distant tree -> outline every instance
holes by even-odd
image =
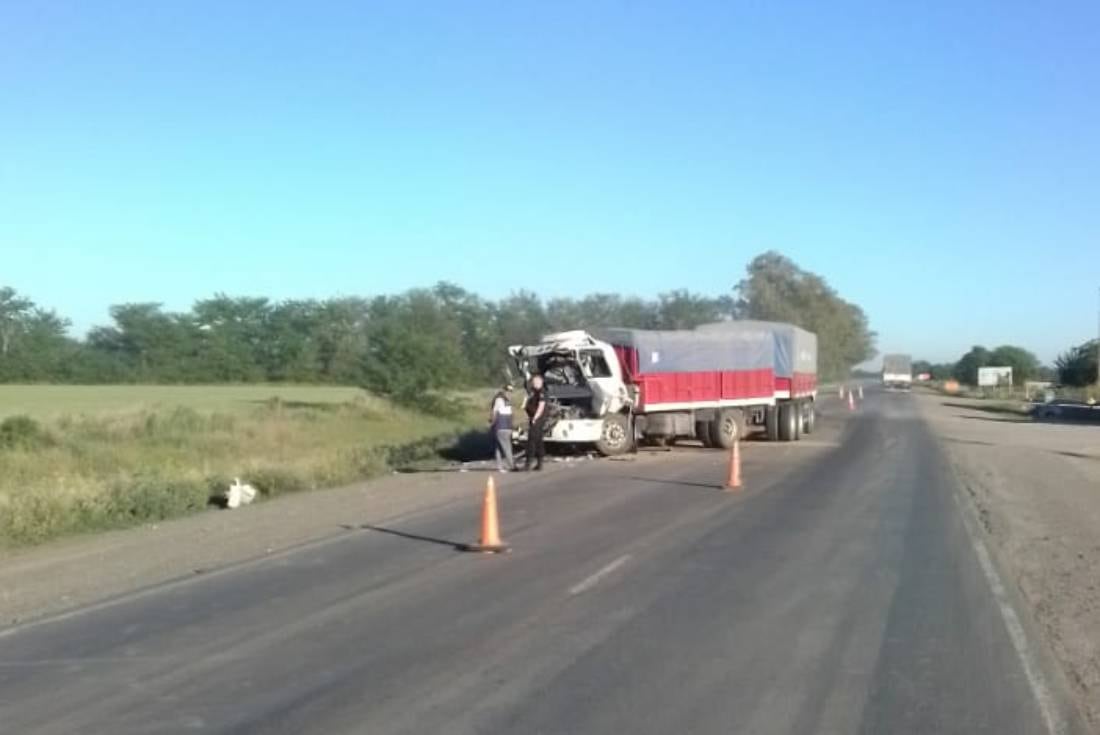
[[[364,388],[391,397],[402,403],[421,405],[424,399],[446,389],[462,385],[465,379],[460,328],[434,293],[423,290],[415,290],[399,297],[381,297],[373,301],[362,370]]]
[[[931,378],[938,381],[945,380],[952,377],[953,373],[954,365],[950,363],[939,363],[931,365]]]
[[[551,323],[542,302],[535,293],[527,291],[518,291],[499,301],[496,310],[497,323],[496,328],[502,344],[507,345],[529,343],[551,330]]]
[[[250,382],[264,380],[267,376],[264,357],[270,346],[269,319],[273,310],[267,298],[233,297],[218,293],[213,298],[197,301],[192,308],[191,319],[185,321],[187,330],[192,337],[198,369],[207,379],[222,382]]]
[[[954,363],[935,363],[925,360],[915,360],[912,365],[912,371],[915,376],[927,372],[932,380],[943,380],[952,377]]]
[[[370,301],[356,297],[344,297],[324,301],[319,304],[309,336],[315,344],[319,363],[319,378],[321,382],[355,384],[361,376],[360,363],[367,346],[367,331],[370,319]]]
[[[1059,381],[1064,385],[1080,387],[1098,383],[1097,351],[1097,340],[1090,340],[1067,350],[1058,356],[1055,362]]]
[[[1036,374],[1035,379],[1042,381],[1048,381],[1052,382],[1058,380],[1058,374],[1057,370],[1054,366],[1046,365],[1040,365]]]
[[[495,327],[496,311],[492,304],[454,284],[442,282],[434,286],[433,293],[445,315],[448,330],[457,331],[462,367],[457,376],[464,384],[479,385],[500,382],[505,358],[505,347]]]
[[[31,300],[17,296],[13,288],[0,289],[0,382],[30,382],[63,380],[70,366],[69,358],[76,344],[66,335],[69,323],[54,312],[37,307]]]
[[[814,332],[818,335],[819,370],[825,379],[845,377],[854,365],[866,361],[875,355],[875,333],[870,330],[867,318],[861,308],[841,298],[822,277],[803,270],[786,257],[773,250],[756,257],[748,264],[746,277],[736,286],[737,301],[734,308],[738,317],[789,322]]]
[[[733,299],[716,299],[691,293],[683,289],[661,294],[658,299],[657,314],[658,326],[663,329],[692,329],[701,324],[713,322],[731,317],[733,310]]]
[[[114,326],[94,328],[89,334],[88,343],[90,347],[117,361],[130,380],[141,381],[185,382],[196,378],[188,369],[193,363],[195,344],[195,326],[187,316],[165,313],[157,303],[132,303],[112,306],[110,312]]]
[[[1040,364],[1038,358],[1031,352],[1021,347],[1010,345],[1003,345],[994,349],[989,355],[989,365],[1003,367],[1011,367],[1013,372],[1013,383],[1019,386],[1025,381],[1034,379],[1038,375]]]
[[[983,346],[975,345],[956,362],[952,371],[953,377],[962,383],[970,385],[977,385],[978,368],[991,365],[991,352]]]
[[[24,321],[31,313],[35,307],[33,302],[29,299],[20,297],[14,289],[9,287],[0,287],[0,356],[7,356],[14,341],[23,328]]]

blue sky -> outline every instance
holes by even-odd
[[[865,308],[885,350],[952,360],[972,344],[1020,343],[1045,358],[1096,333],[1100,254],[1100,8],[1095,2],[749,3],[627,2],[73,2],[0,4],[0,281],[71,317],[77,330],[106,321],[109,303],[156,300],[176,309],[216,292],[280,298],[390,292],[446,279],[492,297],[525,287],[550,296],[603,290],[650,295],[677,288],[726,293],[752,256],[768,248],[784,252]]]

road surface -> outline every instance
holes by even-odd
[[[284,555],[210,573],[0,634],[0,729],[5,733],[865,733],[1041,733],[1074,723],[1043,695],[1049,679],[1026,659],[967,531],[943,455],[906,394],[869,393],[857,413],[849,415],[832,398],[814,436],[795,445],[746,444],[745,490],[731,495],[714,488],[725,473],[721,454],[689,447],[656,457],[556,466],[539,477],[504,477],[499,487],[503,534],[515,549],[507,557],[460,554],[453,545],[474,540],[477,499],[364,527],[349,508],[350,533]]]

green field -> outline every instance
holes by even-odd
[[[470,410],[449,418],[430,416],[397,406],[353,388],[297,386],[6,386],[0,386],[0,545],[32,543],[68,533],[130,525],[201,510],[236,476],[253,484],[265,495],[331,486],[369,477],[431,452],[448,438],[483,424],[480,394],[465,395]]]
[[[220,411],[240,414],[274,397],[288,403],[330,405],[361,400],[378,404],[384,403],[357,388],[322,386],[245,385],[189,386],[153,385],[113,385],[91,386],[55,385],[0,385],[0,419],[11,415],[24,414],[40,420],[82,414],[98,415],[157,408],[181,406],[201,411]]]

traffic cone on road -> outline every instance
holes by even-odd
[[[479,543],[470,544],[465,547],[467,551],[487,553],[499,553],[509,551],[510,547],[500,539],[495,486],[494,479],[490,476],[487,481],[483,502],[480,539]]]
[[[848,393],[848,407],[849,411],[856,411],[856,406],[855,401],[853,393],[850,390]]]
[[[858,386],[858,398],[863,401],[864,395],[863,384],[862,386],[862,384]]]
[[[741,473],[741,463],[739,445],[739,440],[734,440],[732,447],[731,446],[726,486],[727,489],[737,489],[742,486]]]
[[[844,386],[842,383],[838,388],[838,398],[843,399],[845,395]]]

